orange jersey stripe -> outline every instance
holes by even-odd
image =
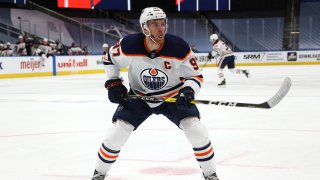
[[[201,82],[203,82],[203,78],[202,78],[198,76],[195,76],[193,77],[197,79]]]
[[[177,93],[181,90],[179,89],[177,90],[172,92],[166,95],[160,97],[165,99],[171,97],[177,94],[179,94]]]

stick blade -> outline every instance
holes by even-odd
[[[277,105],[286,95],[289,91],[291,87],[292,83],[291,79],[288,77],[286,77],[277,93],[270,99],[267,102],[268,108],[271,108]]]

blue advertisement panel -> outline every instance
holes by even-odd
[[[96,9],[100,9],[115,10],[126,10],[130,11],[131,9],[130,0],[115,0],[117,1],[109,0],[103,0],[101,1],[96,5],[95,6]]]

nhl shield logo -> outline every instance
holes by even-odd
[[[143,70],[140,75],[141,79],[142,82],[145,87],[151,90],[158,90],[162,88],[167,84],[168,80],[168,76],[162,71],[158,69],[154,68],[149,68]]]

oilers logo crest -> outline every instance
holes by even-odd
[[[140,75],[141,79],[142,82],[145,87],[151,90],[158,90],[162,88],[167,84],[168,80],[168,76],[162,71],[158,69],[154,68],[149,68],[143,70]]]

